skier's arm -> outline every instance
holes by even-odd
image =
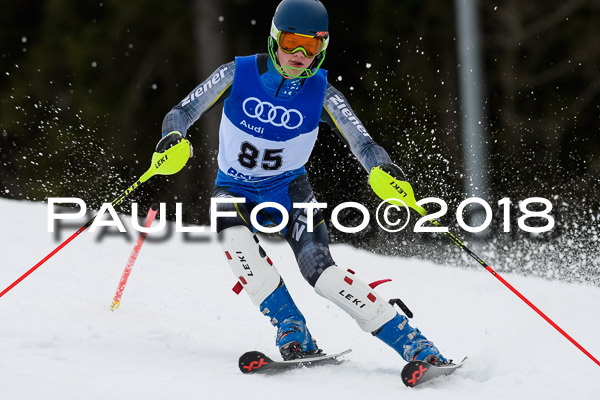
[[[389,179],[400,181],[406,180],[403,170],[393,163],[388,154],[383,148],[373,141],[362,123],[356,116],[343,95],[330,84],[326,91],[321,120],[327,123],[334,131],[350,148],[353,153],[370,175],[374,170],[378,173],[383,171]],[[372,181],[372,186],[376,192],[380,189],[375,190],[383,181],[381,179],[376,182]]]
[[[162,135],[163,137],[172,132],[180,132],[185,138],[188,128],[202,116],[212,108],[226,99],[230,92],[235,70],[235,63],[231,62],[221,66],[203,82],[199,85],[180,102],[169,111],[163,120],[162,127]]]
[[[321,120],[329,125],[334,131],[350,148],[353,154],[369,173],[373,167],[392,162],[386,150],[373,141],[362,123],[356,116],[343,94],[330,84],[326,90]]]

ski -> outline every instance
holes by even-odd
[[[401,372],[401,376],[404,384],[409,387],[413,387],[436,378],[436,377],[448,375],[452,373],[463,365],[467,359],[466,356],[460,363],[441,366],[436,366],[423,361],[411,361],[406,364]]]
[[[241,372],[247,374],[251,373],[274,374],[301,367],[312,367],[326,365],[335,365],[339,364],[344,360],[339,360],[338,358],[351,352],[351,348],[340,353],[327,355],[321,355],[286,361],[274,361],[263,353],[256,351],[245,352],[239,359],[239,368]]]

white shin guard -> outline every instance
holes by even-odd
[[[331,266],[324,271],[316,282],[315,287],[316,292],[320,295],[331,301],[352,316],[363,331],[372,332],[378,329],[393,318],[396,314],[393,306],[377,295],[371,287],[358,279],[351,272],[346,272],[335,266]]]
[[[247,293],[254,304],[258,306],[278,287],[281,279],[277,269],[274,267],[264,251],[259,245],[256,236],[252,234],[248,228],[244,226],[234,226],[223,230],[219,234],[219,239],[223,250],[227,258],[229,264],[235,275]]]

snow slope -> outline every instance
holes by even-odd
[[[236,360],[244,351],[256,349],[276,357],[273,328],[244,295],[235,296],[231,290],[235,280],[211,234],[194,234],[196,242],[186,242],[180,233],[161,243],[145,243],[124,293],[120,309],[110,312],[111,301],[137,234],[132,233],[129,243],[121,236],[110,236],[98,241],[98,233],[83,233],[0,300],[0,398],[4,400],[27,399],[231,399],[241,397],[249,399],[367,399],[551,399],[591,399],[600,396],[600,368],[573,346],[484,269],[469,270],[440,266],[422,260],[382,257],[347,246],[334,245],[331,252],[339,265],[352,269],[367,281],[391,277],[394,281],[378,287],[378,292],[385,297],[401,297],[416,315],[411,324],[420,328],[449,357],[459,359],[468,354],[470,362],[451,376],[414,390],[404,387],[398,375],[405,362],[382,343],[360,330],[352,319],[320,297],[303,280],[286,244],[263,238],[263,244],[307,318],[312,333],[327,352],[354,349],[343,365],[293,371],[278,377],[248,376],[239,373]],[[507,274],[503,276],[596,356],[600,357],[600,288],[549,281]],[[60,243],[47,230],[46,204],[0,199],[1,245],[0,289],[4,289]],[[61,242],[77,229],[62,230]]]

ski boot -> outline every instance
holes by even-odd
[[[401,355],[404,360],[409,361],[425,361],[433,365],[438,366],[450,364],[452,361],[443,357],[433,343],[423,336],[419,330],[411,327],[408,323],[408,318],[397,313],[394,318],[385,324],[378,330],[372,334],[390,346]]]
[[[285,285],[282,281],[279,287],[261,303],[260,308],[261,312],[270,318],[271,324],[277,328],[276,343],[284,360],[290,360],[309,357],[323,354],[312,337],[306,326],[306,322],[302,314],[296,306],[291,297]]]

